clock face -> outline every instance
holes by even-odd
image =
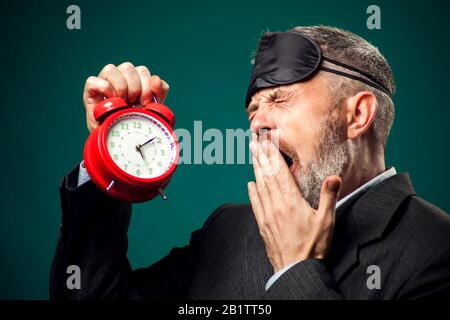
[[[166,127],[158,120],[150,116],[141,113],[131,112],[122,115],[111,124],[108,130],[106,141],[109,154],[117,166],[132,176],[146,179],[159,177],[170,169],[176,158],[176,154],[177,150],[174,138]]]

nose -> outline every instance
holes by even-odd
[[[263,130],[272,130],[276,128],[276,124],[273,120],[269,112],[268,108],[263,108],[265,109],[260,108],[254,114],[250,124],[250,129],[256,133],[258,134]]]

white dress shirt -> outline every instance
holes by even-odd
[[[82,161],[79,166],[79,170],[78,181],[77,185],[78,187],[90,180],[90,177],[85,167],[84,162],[85,161]]]

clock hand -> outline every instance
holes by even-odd
[[[146,163],[147,168],[149,168],[149,166],[144,155],[144,154],[141,149],[142,145],[138,145],[140,144],[136,145],[136,149],[139,153],[144,161],[145,165]]]
[[[137,146],[140,148],[141,148],[147,144],[151,142],[158,137],[156,136],[152,138],[140,145]]]
[[[156,136],[152,138],[142,144],[140,144],[136,145],[136,149],[140,154],[144,161],[147,167],[150,168],[145,158],[144,154],[141,149],[142,147],[151,142],[158,137]]]

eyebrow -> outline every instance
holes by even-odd
[[[269,91],[265,94],[270,98],[273,99],[282,94],[288,94],[290,91],[287,89],[280,86],[279,86],[272,88],[273,89]]]
[[[276,96],[280,94],[285,94],[290,92],[282,88],[278,86],[279,87],[274,87],[272,90],[267,92],[266,94],[269,98],[273,99],[277,97]],[[249,113],[256,111],[254,110],[258,108],[258,106],[254,101],[254,99],[252,99],[247,109],[246,110],[247,114],[251,114]]]
[[[267,93],[268,97],[272,99],[276,97],[280,92],[281,91],[279,87],[277,87]]]

